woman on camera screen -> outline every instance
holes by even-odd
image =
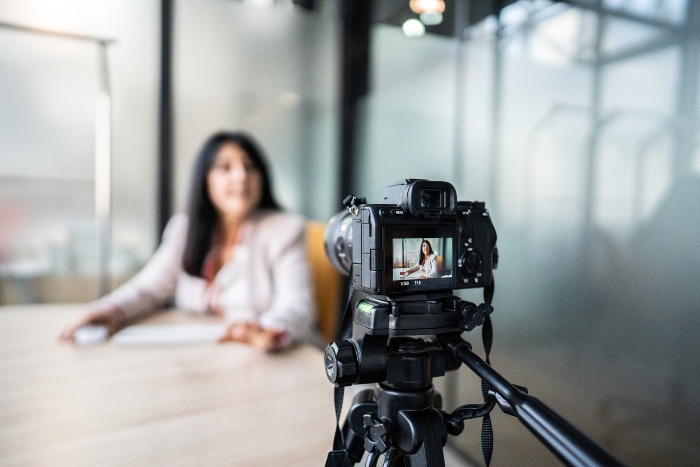
[[[423,272],[419,277],[419,279],[435,278],[439,277],[437,256],[433,251],[431,244],[428,240],[423,240],[421,247],[418,263],[406,271],[406,275],[419,271]]]
[[[195,162],[187,213],[175,214],[166,226],[160,246],[146,265],[136,276],[113,292],[88,306],[88,311],[81,319],[67,327],[60,337],[65,340],[72,340],[77,329],[90,324],[106,325],[111,336],[133,319],[148,312],[168,307],[173,301],[177,308],[218,315],[229,321],[219,341],[243,342],[268,351],[280,350],[295,341],[310,337],[313,333],[314,314],[312,292],[304,242],[305,218],[283,212],[274,198],[265,161],[259,148],[248,135],[238,132],[221,132],[213,135],[205,142]]]

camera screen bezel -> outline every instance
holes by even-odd
[[[382,226],[382,246],[384,253],[384,271],[382,279],[384,294],[401,294],[455,289],[455,284],[457,244],[454,226]],[[450,260],[443,253],[443,269],[450,268],[452,272],[451,277],[401,281],[393,279],[393,261],[394,257],[393,244],[393,239],[403,239],[406,238],[441,238],[452,242],[452,252]]]

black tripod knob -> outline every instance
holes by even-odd
[[[355,346],[349,340],[343,340],[334,342],[328,345],[325,351],[325,366],[327,376],[330,382],[339,387],[349,386],[355,383],[358,372],[358,367]]]
[[[487,316],[493,312],[493,306],[482,303],[478,306],[470,302],[463,301],[459,309],[460,319],[458,324],[463,330],[470,331],[477,326],[481,326],[484,322]]]
[[[366,431],[364,446],[366,451],[371,452],[376,451],[376,453],[381,454],[385,452],[390,448],[391,444],[389,437],[389,433],[391,426],[390,421],[377,418],[374,414],[365,414],[363,417],[364,426]]]

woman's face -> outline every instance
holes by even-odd
[[[242,219],[256,209],[262,199],[262,177],[259,170],[254,165],[247,153],[238,145],[229,141],[221,146],[209,171],[207,178],[208,193],[212,203],[222,218]]]
[[[422,245],[422,250],[424,254],[424,256],[428,256],[430,251],[430,247],[428,243],[427,242],[423,242]]]

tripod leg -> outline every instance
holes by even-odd
[[[380,454],[376,452],[369,452],[366,459],[365,466],[366,467],[376,467],[381,454]]]
[[[404,453],[399,449],[395,448],[391,448],[384,454],[384,458],[383,467],[396,467],[405,465],[402,462],[404,457]],[[379,458],[383,455],[375,451],[373,451],[368,454],[365,464],[365,467],[376,467]]]
[[[392,448],[385,454],[385,458],[383,467],[393,467],[404,466],[403,459],[404,461],[404,454],[402,450],[397,448]]]
[[[405,465],[413,467],[427,467],[444,466],[444,454],[441,448],[445,445],[447,438],[447,430],[442,416],[438,410],[432,407],[428,407],[418,410],[404,410],[399,412],[398,423],[398,440],[399,448],[405,451]]]

